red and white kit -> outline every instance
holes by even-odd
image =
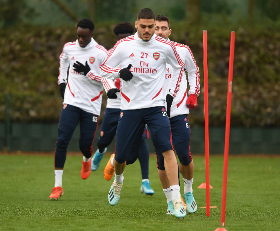
[[[121,80],[121,110],[129,110],[153,107],[160,106],[164,106],[166,94],[163,93],[163,87],[166,68],[166,63],[168,63],[174,68],[174,77],[171,81],[169,87],[169,92],[174,98],[179,90],[184,70],[184,63],[179,56],[173,43],[154,34],[149,41],[144,41],[138,37],[137,33],[118,41],[108,54],[108,57],[101,67],[102,82],[107,92],[110,88],[115,88],[114,79],[119,78],[119,71],[121,68],[125,68],[130,64],[132,64],[131,71],[134,77],[129,81],[125,81]],[[133,51],[129,48],[133,46]]]
[[[181,86],[177,94],[172,103],[170,113],[170,118],[180,115],[185,114],[189,114],[189,109],[186,105],[188,94],[194,94],[199,97],[200,91],[200,79],[199,68],[197,65],[192,52],[188,46],[183,44],[173,42],[176,48],[176,49],[185,65],[184,66],[186,72],[187,70],[188,74],[189,92],[188,90],[188,86],[185,71],[182,78]],[[169,86],[175,74],[173,70],[171,65],[167,64],[166,69],[165,79],[163,91],[165,95],[169,93]]]
[[[106,108],[115,108],[120,109],[121,105],[121,94],[120,92],[116,92],[117,97],[118,98],[114,99],[107,98],[107,103]],[[113,80],[114,82],[115,88],[121,89],[120,88],[120,78]],[[107,52],[110,53],[112,49],[111,49]],[[107,92],[106,88],[105,91]]]
[[[121,105],[121,94],[120,92],[116,92],[117,97],[118,98],[114,99],[107,98],[107,103],[106,108],[109,108],[120,109]],[[115,88],[121,89],[120,88],[120,78],[119,78],[115,80],[114,79]]]
[[[101,105],[102,102],[103,86],[101,82],[100,65],[106,60],[107,56],[107,50],[99,44],[92,38],[90,43],[84,48],[80,47],[78,41],[66,43],[60,56],[60,66],[59,71],[58,84],[63,83],[67,83],[63,104],[69,104],[80,108],[87,112],[92,113],[96,115],[100,115]],[[73,64],[77,61],[85,65],[86,60],[91,70],[86,76],[76,72],[73,69]],[[68,83],[67,82],[67,74],[68,68],[69,66]]]

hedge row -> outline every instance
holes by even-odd
[[[11,121],[26,122],[38,121],[43,122],[57,122],[60,114],[62,100],[60,97],[57,82],[59,63],[59,56],[65,43],[76,39],[76,28],[52,28],[27,26],[0,31],[0,54],[1,58],[0,69],[0,122],[6,121],[6,95],[11,94]],[[280,127],[279,79],[280,67],[280,30],[271,30],[258,29],[252,30],[241,28],[236,28],[236,35],[233,84],[231,126],[259,127],[268,126],[275,126]],[[224,126],[226,115],[227,87],[229,56],[230,31],[226,29],[213,27],[208,29],[208,56],[209,78],[209,118],[211,126]],[[175,41],[189,45],[193,52],[200,70],[201,78],[201,94],[198,100],[198,108],[191,111],[190,120],[192,125],[204,126],[203,61],[202,27],[191,27],[183,23],[179,23],[173,27],[171,39]],[[115,37],[112,31],[114,25],[105,24],[97,26],[94,33],[95,40],[109,50],[114,44]],[[106,107],[106,96],[104,95],[102,109]]]

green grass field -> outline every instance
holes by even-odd
[[[141,176],[139,162],[126,167],[124,175],[125,179],[119,203],[115,206],[110,206],[107,200],[107,196],[112,180],[108,183],[103,177],[103,170],[110,155],[105,155],[99,169],[91,174],[87,180],[82,180],[80,176],[81,164],[82,159],[81,155],[67,155],[63,178],[64,196],[57,201],[50,201],[48,197],[54,184],[54,178],[53,155],[42,155],[0,154],[0,230],[74,230],[164,230],[213,231],[221,226],[221,210],[223,175],[223,156],[210,156],[210,183],[213,188],[211,192],[211,206],[219,206],[211,209],[210,217],[206,217],[205,207],[205,189],[198,189],[198,185],[205,182],[205,164],[203,156],[193,156],[195,165],[194,180],[194,195],[199,208],[195,214],[189,214],[183,219],[177,219],[173,216],[166,215],[167,203],[157,175],[156,162],[156,157],[151,154],[150,163],[150,179],[151,185],[155,192],[154,196],[147,196],[140,193]],[[280,230],[280,183],[279,179],[280,173],[280,157],[253,157],[229,156],[228,179],[225,228],[227,231],[270,230]]]

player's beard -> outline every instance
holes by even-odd
[[[152,37],[150,33],[144,33],[142,36],[142,40],[145,41],[149,41],[151,38]],[[149,37],[145,37],[145,35],[149,35]]]

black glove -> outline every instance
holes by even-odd
[[[84,66],[82,63],[81,63],[77,61],[75,61],[77,62],[73,64],[74,70],[75,71],[83,75],[85,75],[91,70],[87,62],[87,60]]]
[[[173,97],[169,94],[166,95],[167,109],[167,114],[169,118],[170,116],[170,109],[173,101]]]
[[[124,68],[119,71],[120,77],[121,78],[126,81],[130,81],[132,79],[133,75],[129,70],[130,69],[132,65],[130,63],[127,68]]]
[[[61,83],[60,85],[59,83],[59,87],[60,93],[62,98],[64,99],[64,95],[66,86],[66,83]]]
[[[108,89],[107,96],[109,99],[117,99],[117,97],[116,92],[120,92],[120,90],[116,88],[113,88],[109,90]]]

